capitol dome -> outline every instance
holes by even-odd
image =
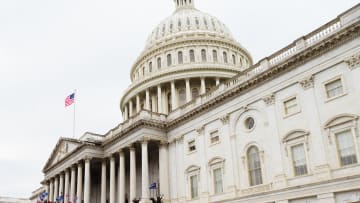
[[[177,9],[171,16],[167,18],[154,28],[148,39],[146,44],[146,48],[149,48],[155,44],[170,39],[189,34],[199,33],[200,34],[207,34],[210,36],[217,36],[233,40],[232,36],[228,28],[219,20],[215,17],[208,14],[195,9],[191,0],[188,6],[185,1],[183,6],[177,4]]]
[[[150,111],[156,113],[167,115],[208,92],[213,88],[232,77],[249,68],[252,64],[252,58],[248,51],[237,42],[232,36],[228,28],[218,19],[195,8],[194,4],[194,0],[174,0],[176,9],[172,15],[167,18],[154,28],[147,40],[144,50],[136,60],[130,72],[130,76],[132,83],[125,92],[120,102],[120,106],[125,120],[134,117],[143,110]]]

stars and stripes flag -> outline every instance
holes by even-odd
[[[75,102],[75,93],[74,93],[70,94],[70,95],[66,97],[65,102],[65,107],[67,107],[71,105]]]

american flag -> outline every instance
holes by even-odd
[[[75,93],[74,93],[70,94],[70,95],[66,97],[65,102],[65,107],[67,107],[71,105],[75,102]]]

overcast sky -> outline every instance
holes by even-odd
[[[143,49],[148,35],[157,24],[174,11],[173,0],[0,0],[0,7],[0,145],[0,196],[29,197],[32,191],[38,188],[43,177],[42,169],[59,137],[72,137],[72,129],[73,113],[72,108],[64,109],[64,98],[77,88],[77,121],[76,138],[88,131],[103,134],[123,120],[119,108],[119,101],[123,92],[130,83],[129,72],[134,61]],[[281,48],[333,19],[338,15],[356,4],[359,0],[253,0],[249,1],[237,0],[195,0],[196,7],[217,17],[229,27],[233,35],[252,55],[255,62]]]

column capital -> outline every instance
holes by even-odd
[[[139,142],[143,144],[143,143],[147,143],[152,139],[149,137],[144,137],[140,139]]]
[[[90,162],[92,158],[93,157],[87,156],[85,156],[84,159],[85,162]]]

